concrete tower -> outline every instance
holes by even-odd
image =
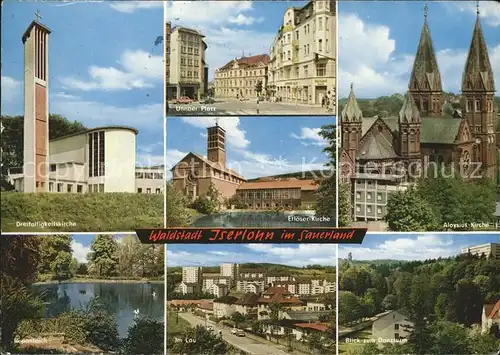
[[[24,192],[48,192],[48,163],[49,133],[48,102],[48,38],[51,31],[39,22],[40,16],[37,12],[37,19],[30,24],[21,39],[24,45],[24,145]]]
[[[216,123],[216,125],[211,127],[207,128],[207,156],[208,160],[217,163],[222,167],[225,167],[226,156],[225,147],[225,130]]]

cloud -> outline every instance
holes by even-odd
[[[217,118],[218,123],[226,132],[226,140],[228,144],[236,148],[246,148],[250,143],[245,136],[246,132],[241,129],[240,124],[240,117],[216,117],[212,116],[208,117],[206,116],[204,117],[183,117],[182,120],[189,125],[194,126],[200,128],[207,128],[215,125]]]
[[[111,4],[108,5],[115,10],[124,13],[132,13],[138,10],[144,10],[162,8],[164,3],[161,1],[127,1],[123,0],[121,1],[115,1]]]
[[[437,235],[428,234],[415,237],[407,236],[402,236],[395,239],[381,240],[372,247],[364,246],[357,247],[347,246],[339,246],[339,258],[346,258],[351,252],[354,260],[378,260],[382,259],[403,260],[422,260],[443,257],[448,257],[460,253],[460,247],[453,244],[453,239],[444,235]],[[366,235],[364,245],[377,239],[381,239],[384,236]]]
[[[165,159],[163,154],[154,154],[159,151],[163,153],[163,141],[157,142],[147,145],[138,146],[137,150],[136,159],[136,165],[141,166],[151,166],[164,165]]]
[[[272,244],[249,244],[242,247],[241,251],[231,251],[230,253],[224,250],[209,250],[218,246],[210,246],[203,252],[197,252],[177,251],[175,247],[167,248],[166,260],[167,266],[204,266],[219,265],[223,263],[276,263],[293,266],[300,267],[312,264],[317,264],[329,266],[334,266],[336,263],[336,249],[335,245],[307,244],[295,246],[280,246]]]
[[[183,26],[190,26],[195,27],[205,24],[214,24],[218,25],[228,22],[231,17],[235,17],[238,18],[241,13],[252,9],[252,1],[172,1],[167,3],[167,20],[182,23]]]
[[[154,85],[163,81],[164,71],[163,60],[163,56],[155,56],[141,50],[126,50],[117,62],[121,68],[111,67],[104,67],[92,66],[88,69],[89,79],[80,79],[73,76],[59,78],[59,80],[65,88],[84,91],[101,90],[113,91],[122,90],[142,89],[154,87]]]
[[[327,144],[327,140],[323,138],[320,134],[321,128],[315,128],[303,127],[302,126],[300,135],[298,135],[294,133],[291,134],[291,137],[302,141],[301,144],[306,146],[313,145],[322,146],[326,146]]]
[[[341,99],[348,96],[350,83],[353,83],[357,97],[370,98],[397,93],[404,93],[407,89],[414,58],[414,53],[396,54],[396,41],[391,38],[390,30],[387,26],[374,24],[367,24],[355,14],[340,14],[339,19],[339,50],[342,54],[339,58],[339,94]],[[465,65],[468,48],[456,49],[445,49],[436,52],[437,59],[443,83],[443,90],[458,93],[460,89],[462,74]],[[488,47],[490,60],[495,76],[495,81],[500,83],[500,45]],[[419,38],[415,38],[416,45]]]
[[[480,18],[483,19],[486,24],[491,26],[496,27],[500,26],[500,3],[493,1],[481,1],[479,9],[480,11]],[[462,12],[468,12],[472,14],[476,15],[477,9],[475,2],[465,1],[455,1],[450,3],[456,7]]]
[[[261,18],[257,18],[257,19],[240,13],[238,16],[234,17],[232,16],[228,18],[228,20],[231,24],[232,23],[240,25],[250,25],[256,22],[261,22],[265,19]]]
[[[266,32],[247,29],[235,28],[235,26],[250,25],[264,21],[263,17],[255,18],[248,14],[253,10],[251,1],[174,1],[167,3],[167,19],[173,21],[172,26],[183,26],[195,29],[205,36],[204,40],[207,44],[206,59],[209,69],[209,79],[212,80],[214,71],[237,57],[255,55],[268,53],[276,32]]]
[[[8,76],[1,76],[1,90],[2,94],[1,97],[2,101],[2,105],[6,102],[10,102],[18,98],[22,93],[22,82]]]
[[[125,125],[140,128],[162,127],[164,109],[163,104],[149,104],[127,107],[121,107],[90,100],[86,100],[79,97],[71,96],[55,97],[51,102],[51,112],[56,112],[72,121],[75,120],[81,122],[89,128],[105,125]]]
[[[88,253],[90,253],[91,249],[87,245],[87,247],[83,245],[84,244],[78,242],[72,241],[71,247],[73,252],[73,257],[80,263],[86,263],[88,262],[87,257]]]

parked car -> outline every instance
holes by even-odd
[[[181,97],[175,101],[175,103],[180,104],[190,104],[194,102],[194,100],[188,97],[182,96],[184,97]]]
[[[216,102],[212,97],[209,97],[207,98],[201,103],[206,104],[212,104]]]
[[[239,331],[235,333],[236,336],[241,337],[245,337],[246,335],[247,334],[243,331]]]
[[[235,335],[233,334],[236,334],[239,330],[240,329],[234,328],[231,330],[231,334]]]

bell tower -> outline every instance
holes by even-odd
[[[222,167],[225,167],[226,158],[225,143],[225,130],[218,125],[218,120],[216,120],[216,125],[211,127],[207,127],[207,157],[209,161],[217,163]]]
[[[494,178],[498,173],[498,162],[496,146],[496,137],[495,126],[496,110],[494,102],[495,87],[493,71],[490,63],[486,44],[481,27],[479,13],[479,4],[477,7],[477,16],[469,51],[462,79],[462,93],[465,100],[464,116],[468,121],[474,137],[476,141],[476,148],[474,156],[474,160],[481,163],[482,170],[485,175]]]
[[[346,103],[341,113],[341,146],[349,155],[352,161],[355,162],[357,150],[358,150],[362,134],[362,112],[357,102],[354,92],[352,82],[350,92]]]
[[[48,82],[49,78],[48,65],[48,40],[51,30],[39,22],[41,17],[38,10],[36,14],[37,19],[30,24],[22,37],[24,48],[24,159],[23,165],[24,183],[23,191],[31,193],[36,192],[48,192],[48,187],[49,119],[48,114]]]

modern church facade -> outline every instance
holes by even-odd
[[[164,193],[164,166],[136,167],[136,138],[138,131],[134,128],[123,126],[108,126],[96,128],[54,139],[49,141],[48,40],[50,30],[37,21],[33,21],[23,35],[25,76],[24,138],[24,157],[23,168],[11,168],[7,179],[17,191],[30,193],[45,192],[83,193],[92,192],[127,192]]]

